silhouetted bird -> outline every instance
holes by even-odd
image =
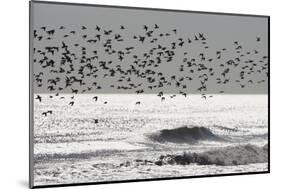
[[[40,103],[42,101],[42,97],[39,95],[37,95],[35,99],[38,99]]]

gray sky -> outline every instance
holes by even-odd
[[[199,76],[208,72],[203,71],[192,73],[183,61],[185,57],[188,61],[195,59],[196,64],[204,64],[208,69],[212,67],[214,74],[211,78],[211,75],[206,83],[208,89],[206,93],[217,93],[223,89],[226,93],[245,93],[249,94],[266,93],[268,89],[266,73],[267,69],[257,72],[267,61],[263,56],[268,56],[268,21],[266,17],[260,17],[190,13],[131,9],[102,7],[49,4],[35,2],[33,5],[33,28],[37,30],[37,34],[44,37],[41,41],[34,39],[33,47],[43,50],[47,46],[62,46],[62,41],[69,46],[70,53],[75,53],[78,58],[73,64],[76,71],[81,64],[79,63],[81,56],[81,46],[86,47],[86,57],[94,56],[91,52],[97,50],[99,59],[90,63],[98,67],[98,61],[110,61],[114,62],[108,66],[114,70],[119,64],[123,70],[129,69],[134,60],[133,56],[136,55],[144,61],[143,54],[149,52],[149,50],[160,45],[174,51],[175,55],[171,62],[165,62],[164,57],[158,68],[148,68],[161,73],[169,80],[172,75],[176,75],[176,80],[188,76],[193,78],[192,82],[185,80],[181,83],[187,85],[187,89],[181,89],[191,93],[197,93],[197,88],[201,86]],[[137,89],[123,91],[110,87],[110,85],[119,85],[118,79],[122,76],[118,74],[114,77],[102,77],[109,72],[99,69],[97,78],[87,77],[82,80],[87,84],[83,88],[90,87],[93,82],[97,82],[103,89],[99,90],[94,89],[86,92],[101,93],[126,93],[133,92]],[[50,73],[50,68],[43,69],[38,63],[34,63],[34,75],[43,72],[43,83],[41,88],[34,85],[34,93],[43,93],[48,92],[47,87],[47,80],[51,78],[60,77],[63,81],[56,85],[63,87],[64,83],[65,73],[58,74],[54,73]],[[109,55],[105,53],[103,45],[108,38],[114,38],[114,34],[120,34],[124,40],[123,42],[112,42],[113,49],[124,51],[125,47],[134,47],[130,54],[125,54],[124,59],[121,63],[116,54]],[[156,93],[160,91],[167,93],[176,93],[180,90],[173,85],[151,90],[146,88],[150,85],[145,78],[139,78],[132,75],[130,83],[143,84],[139,89],[143,88],[145,93]],[[254,73],[245,76],[245,79],[239,83],[234,81],[240,78],[239,77],[242,67],[250,64],[243,61],[253,60],[256,65],[253,69]],[[101,41],[94,44],[85,42],[100,33],[95,30],[97,24],[103,30],[114,30],[110,36],[101,35]],[[227,68],[226,61],[236,58],[240,58],[240,63],[237,67],[231,66],[228,74],[223,78],[220,74]],[[154,30],[152,37],[146,37],[143,44],[133,38],[134,35],[139,36],[145,36],[144,24],[148,26],[149,30]],[[56,29],[52,40],[46,40],[46,33],[39,27],[46,26],[48,30]],[[62,49],[59,53],[55,53],[52,57],[49,53],[47,56],[55,61],[56,66],[60,65]],[[198,33],[203,33],[206,39],[207,45],[200,43],[203,41],[194,41],[194,35],[198,37]],[[179,38],[183,39],[184,43],[183,47],[176,46],[176,49],[171,49],[173,42],[180,43]],[[218,77],[231,80],[226,84],[216,84]],[[40,60],[43,56],[35,53],[33,59]],[[241,53],[236,52],[235,47],[242,45]],[[216,51],[222,51],[221,58],[217,59]],[[162,33],[170,33],[170,36],[162,37],[158,36]],[[156,60],[156,51],[149,59]],[[200,53],[204,53],[205,61],[200,59]],[[78,84],[71,88],[83,90]],[[180,66],[184,63],[184,71],[179,72]],[[69,76],[81,77],[78,74],[73,72]],[[155,43],[148,42],[155,37],[158,39]],[[70,92],[70,88],[60,91],[63,92]],[[65,30],[59,30],[59,26],[64,26]],[[85,41],[81,35],[88,35]],[[189,44],[187,41],[189,37],[193,42]],[[124,26],[125,30],[120,30],[120,25]],[[75,35],[70,34],[69,32],[75,30]],[[75,42],[79,44],[79,48],[74,46]],[[86,30],[81,29],[82,26],[87,26]],[[256,40],[257,36],[261,39],[258,43]],[[156,23],[160,28],[154,29]],[[234,45],[234,41],[238,41],[238,45]],[[172,30],[177,29],[176,35]],[[249,83],[249,79],[253,81],[253,84]],[[213,59],[211,63],[207,59]],[[245,85],[244,89],[239,85]],[[224,68],[219,65],[225,64]],[[266,82],[257,83],[262,80]],[[70,35],[66,38],[62,36]],[[222,48],[227,48],[223,52]],[[256,55],[255,50],[259,52]],[[123,85],[128,82],[122,82]],[[187,55],[183,54],[187,51]],[[244,56],[240,57],[242,53]]]

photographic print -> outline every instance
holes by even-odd
[[[31,1],[30,6],[30,187],[57,186],[150,180],[243,174],[269,173],[269,16],[214,13],[142,8]]]

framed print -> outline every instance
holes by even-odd
[[[270,148],[269,105],[269,16],[160,9],[36,1],[30,1],[30,188],[140,181],[249,174],[269,173],[270,169],[269,152]]]

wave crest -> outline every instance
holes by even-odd
[[[156,133],[149,135],[149,139],[159,142],[163,142],[182,143],[187,143],[192,144],[197,143],[200,141],[208,140],[213,141],[223,141],[224,139],[212,133],[210,129],[203,127],[189,127],[183,126],[185,127],[181,127],[173,129],[167,129],[161,130],[157,133]]]

